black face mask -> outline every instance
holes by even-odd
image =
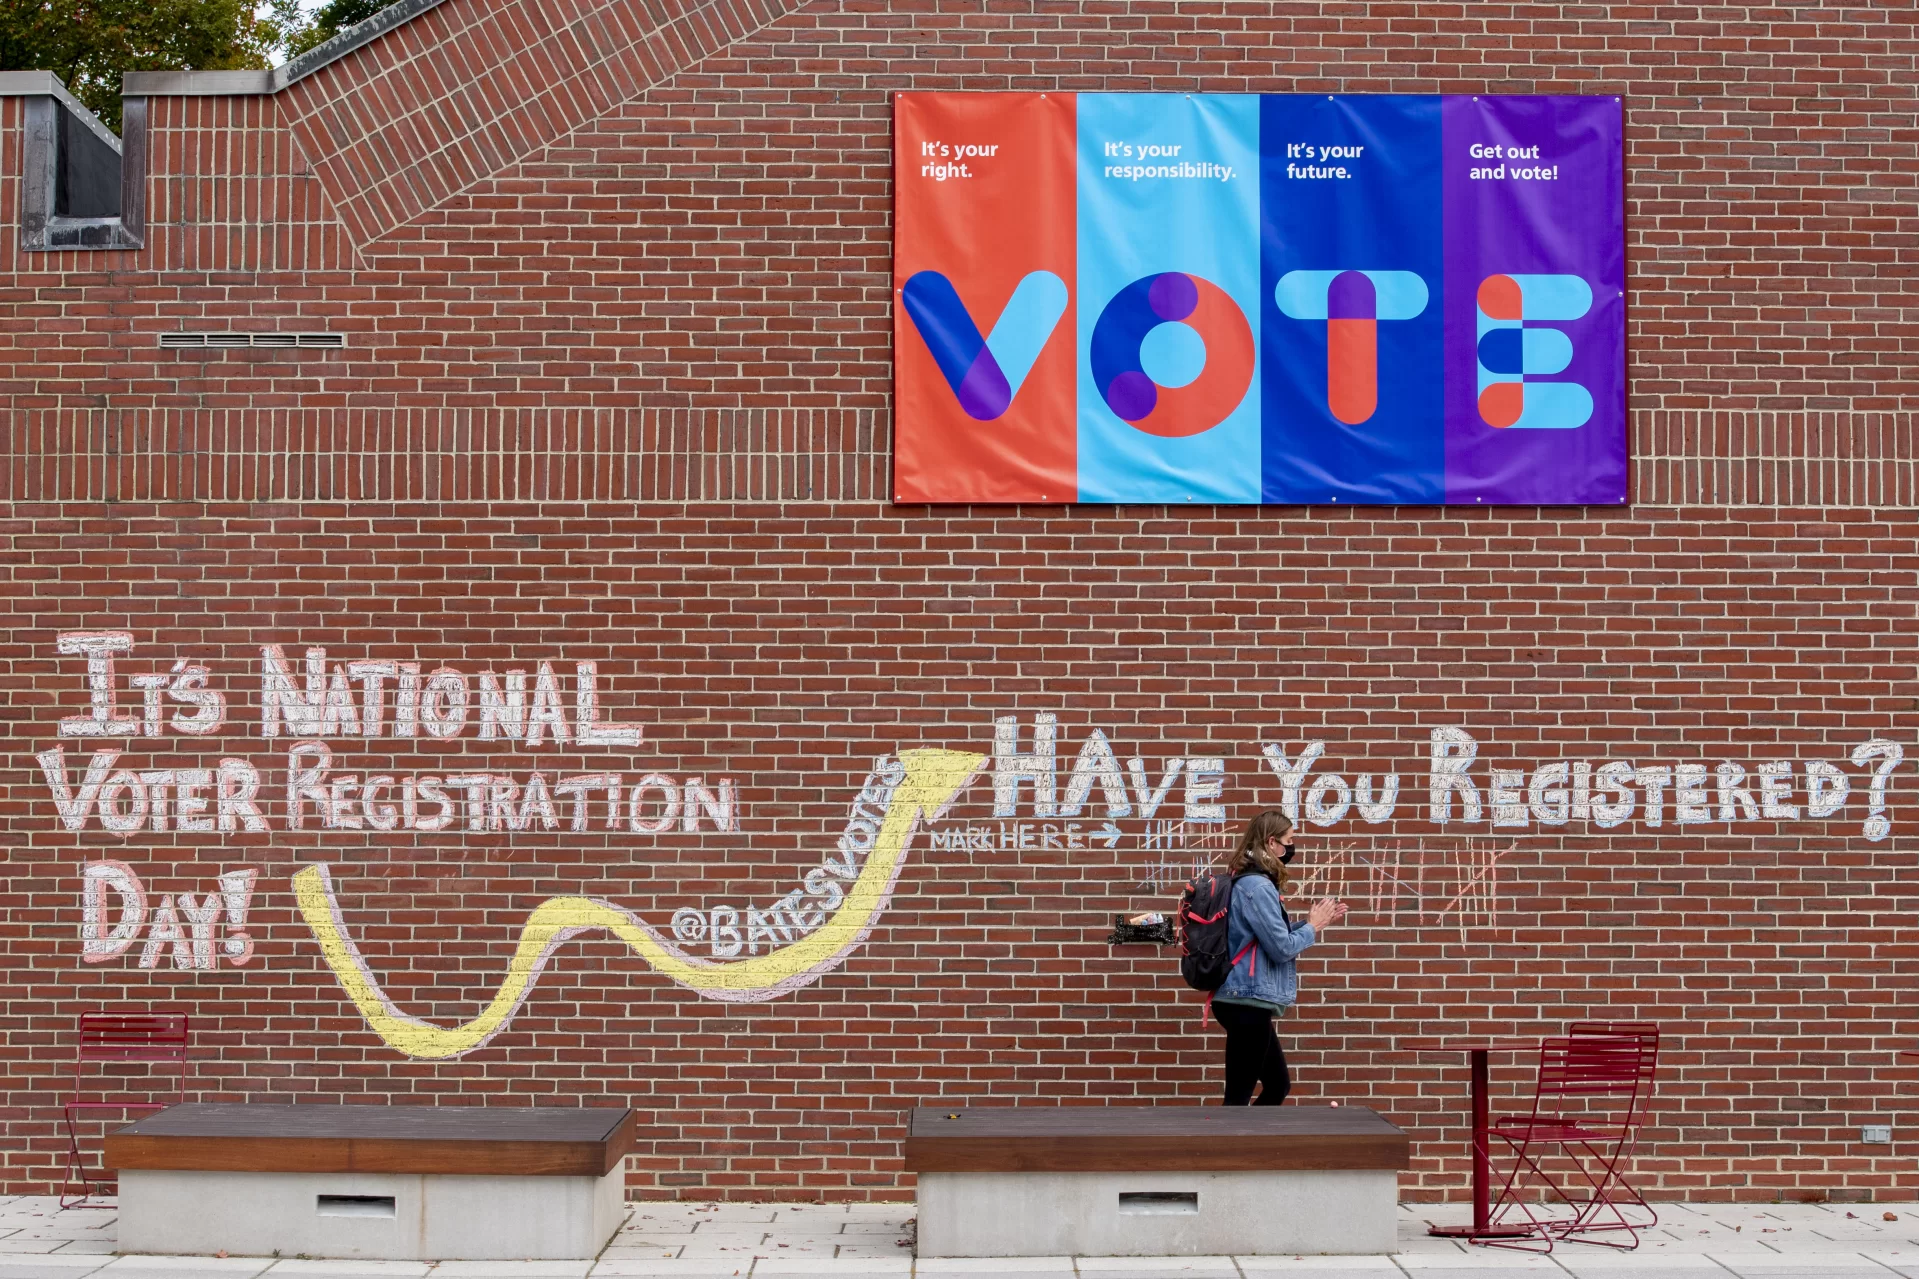
[[[1295,846],[1291,844],[1282,844],[1283,851],[1280,861],[1282,865],[1290,865],[1293,861],[1297,851]]]

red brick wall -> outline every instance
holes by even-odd
[[[156,99],[146,250],[25,256],[0,236],[5,634],[5,940],[5,1190],[44,1190],[59,1170],[58,1108],[76,1013],[88,1008],[187,1008],[199,1020],[196,1087],[205,1098],[628,1100],[644,1114],[636,1193],[742,1197],[897,1197],[903,1111],[929,1098],[1101,1101],[1214,1095],[1217,1049],[1167,956],[1103,944],[1113,914],[1168,906],[1150,867],[1176,861],[1134,804],[1112,849],[910,847],[889,907],[842,965],[776,1000],[728,1003],[691,994],[604,933],[561,945],[509,1026],[458,1060],[410,1060],[367,1028],[294,906],[293,872],[328,864],[344,924],[399,1011],[449,1028],[482,1013],[530,912],[553,896],[597,897],[666,932],[678,908],[771,906],[831,855],[875,756],[922,746],[991,754],[995,717],[1057,713],[1063,774],[1095,728],[1158,781],[1168,759],[1220,757],[1231,818],[1282,798],[1261,746],[1326,742],[1318,772],[1400,774],[1392,818],[1308,827],[1306,865],[1357,908],[1302,964],[1304,1000],[1285,1028],[1303,1099],[1373,1103],[1415,1133],[1414,1196],[1459,1195],[1465,1182],[1462,1067],[1398,1046],[1413,1035],[1556,1030],[1581,1017],[1649,1017],[1669,1034],[1643,1174],[1666,1197],[1910,1197],[1910,1146],[1859,1146],[1861,1122],[1905,1122],[1893,1048],[1910,1046],[1912,761],[1892,773],[1889,838],[1866,839],[1866,740],[1898,740],[1917,759],[1913,245],[1915,36],[1888,9],[1377,5],[737,6],[518,6],[451,0],[274,99]],[[888,503],[890,93],[898,88],[1612,93],[1627,100],[1635,506],[1628,512],[898,508]],[[553,830],[288,830],[287,746],[261,734],[264,645],[478,672],[552,664],[570,721],[576,662],[596,662],[604,715],[643,731],[636,748],[334,736],[342,774],[666,777],[737,786],[736,830],[573,830],[563,801]],[[84,658],[56,651],[69,631],[127,631],[118,698],[139,712],[126,678],[200,662],[228,706],[219,732],[119,739],[123,767],[259,769],[263,832],[66,829],[36,756],[62,746],[70,770],[104,741],[59,733],[89,706]],[[1854,790],[1828,818],[1720,821],[1645,823],[1509,827],[1428,820],[1430,735],[1451,727],[1477,739],[1473,781],[1557,761],[1763,765],[1829,762]],[[248,963],[229,962],[224,919],[193,944],[84,961],[83,868],[107,858],[140,874],[150,907],[254,866]],[[157,334],[186,327],[345,331],[345,351],[162,352]],[[0,104],[0,226],[18,220],[20,104]],[[931,829],[998,828],[989,773]],[[1208,801],[1176,782],[1155,822]],[[1078,821],[1107,820],[1102,786]]]

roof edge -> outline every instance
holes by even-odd
[[[41,70],[0,71],[0,97],[19,96],[50,96],[58,99],[70,113],[101,140],[118,153],[122,150],[121,139],[105,126],[92,111],[76,98],[54,72]]]
[[[236,96],[271,95],[308,76],[440,4],[444,0],[396,0],[376,14],[277,67],[264,70],[215,71],[154,71],[122,73],[122,91],[125,96]]]

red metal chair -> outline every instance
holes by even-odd
[[[64,1107],[64,1121],[70,1147],[60,1203],[62,1209],[88,1203],[98,1188],[116,1184],[113,1177],[89,1169],[81,1148],[79,1121],[87,1115],[145,1115],[185,1101],[190,1022],[186,1013],[149,1013],[141,1014],[81,1013],[73,1095]],[[149,1099],[170,1073],[174,1078],[172,1101],[156,1101]],[[112,1064],[147,1063],[150,1068],[136,1075],[111,1070]],[[88,1063],[100,1067],[93,1074],[93,1093],[89,1095]],[[151,1069],[154,1065],[175,1067],[172,1071]],[[131,1099],[136,1089],[145,1095],[142,1100]],[[70,1193],[77,1182],[81,1192],[76,1196]]]
[[[1529,1236],[1489,1244],[1549,1253],[1555,1240],[1571,1240],[1624,1249],[1637,1248],[1640,1231],[1657,1223],[1656,1213],[1626,1178],[1640,1128],[1646,1121],[1658,1053],[1659,1032],[1651,1023],[1574,1023],[1566,1037],[1546,1040],[1541,1046],[1532,1113],[1499,1118],[1490,1130],[1513,1153],[1513,1165],[1495,1202],[1494,1224],[1528,1226]],[[1541,1215],[1520,1196],[1528,1172],[1570,1211],[1570,1215]],[[1558,1181],[1543,1164],[1554,1153],[1563,1157]],[[1623,1232],[1627,1241],[1603,1236]]]

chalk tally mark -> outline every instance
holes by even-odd
[[[506,1027],[530,993],[546,962],[564,942],[589,931],[606,930],[629,945],[644,961],[667,978],[709,999],[739,1002],[767,1001],[809,984],[840,965],[864,941],[888,903],[912,836],[922,820],[936,820],[986,762],[984,755],[936,749],[916,749],[899,752],[907,776],[894,793],[860,873],[837,910],[811,934],[764,955],[728,962],[702,960],[686,953],[630,911],[598,899],[558,896],[544,901],[529,914],[503,980],[488,1006],[473,1020],[449,1028],[402,1013],[382,989],[346,929],[324,865],[306,866],[292,877],[298,909],[319,944],[325,961],[369,1025],[389,1046],[412,1058],[447,1059],[478,1049]]]

